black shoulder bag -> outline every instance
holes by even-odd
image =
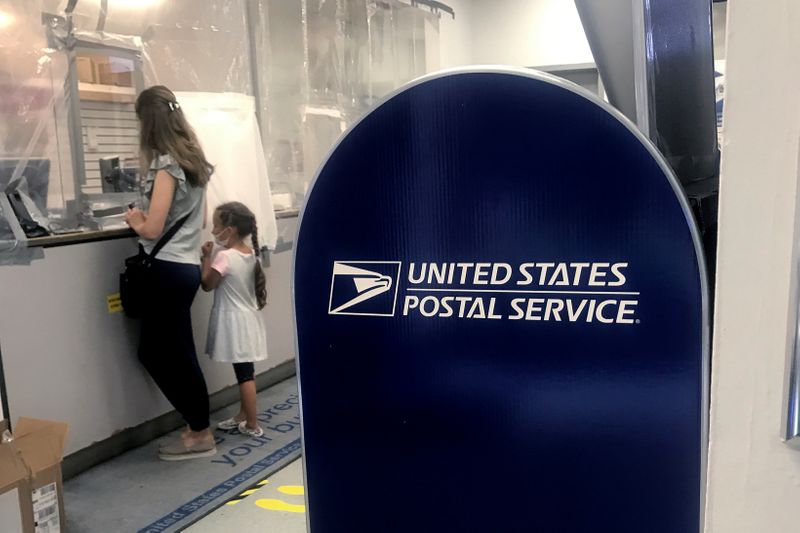
[[[161,237],[152,250],[150,254],[145,253],[144,248],[139,244],[139,254],[125,259],[125,270],[120,276],[120,296],[123,309],[128,318],[140,318],[143,313],[146,292],[146,288],[149,284],[149,271],[153,261],[158,253],[180,229],[192,214],[191,212],[178,221]]]

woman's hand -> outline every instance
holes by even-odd
[[[209,292],[217,288],[222,278],[219,272],[218,272],[211,267],[211,254],[215,243],[208,241],[202,245],[201,249],[202,253],[201,268],[201,287],[205,292]]]
[[[146,215],[142,211],[137,208],[132,208],[127,211],[125,215],[125,221],[132,229],[138,233],[140,228],[145,224],[146,220]]]
[[[140,236],[146,239],[155,240],[166,230],[165,226],[169,211],[171,207],[176,187],[176,180],[166,170],[159,170],[156,175],[150,205],[146,214],[135,208],[127,211],[125,219],[129,226]]]

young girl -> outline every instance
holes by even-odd
[[[267,359],[266,330],[259,311],[266,305],[266,280],[259,258],[259,250],[255,215],[244,205],[238,202],[231,202],[219,206],[214,212],[212,233],[217,245],[211,242],[205,243],[202,248],[202,286],[205,291],[216,290],[209,324],[206,351],[214,361],[232,363],[240,389],[241,399],[241,411],[234,417],[219,423],[217,427],[224,430],[238,429],[242,434],[256,437],[264,435],[256,417],[256,387],[254,379],[254,362]],[[251,236],[252,248],[246,245],[244,239]]]

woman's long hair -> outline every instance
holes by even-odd
[[[144,167],[142,171],[146,172],[156,155],[169,154],[174,158],[184,171],[190,184],[195,187],[204,187],[208,182],[215,167],[207,161],[193,129],[186,119],[172,91],[163,86],[153,86],[140,93],[135,104],[135,111],[140,123],[140,144],[141,156]]]
[[[226,227],[233,227],[241,239],[250,235],[253,249],[256,257],[256,263],[254,271],[255,295],[256,293],[257,305],[259,310],[264,308],[267,300],[266,283],[266,278],[262,267],[260,258],[261,254],[258,239],[256,217],[250,209],[240,202],[229,202],[219,206],[215,211],[222,225]]]

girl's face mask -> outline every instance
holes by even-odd
[[[228,230],[229,228],[223,228],[219,230],[215,228],[212,232],[212,235],[216,244],[222,247],[228,248],[229,246],[230,236]],[[227,234],[224,238],[223,236]]]

